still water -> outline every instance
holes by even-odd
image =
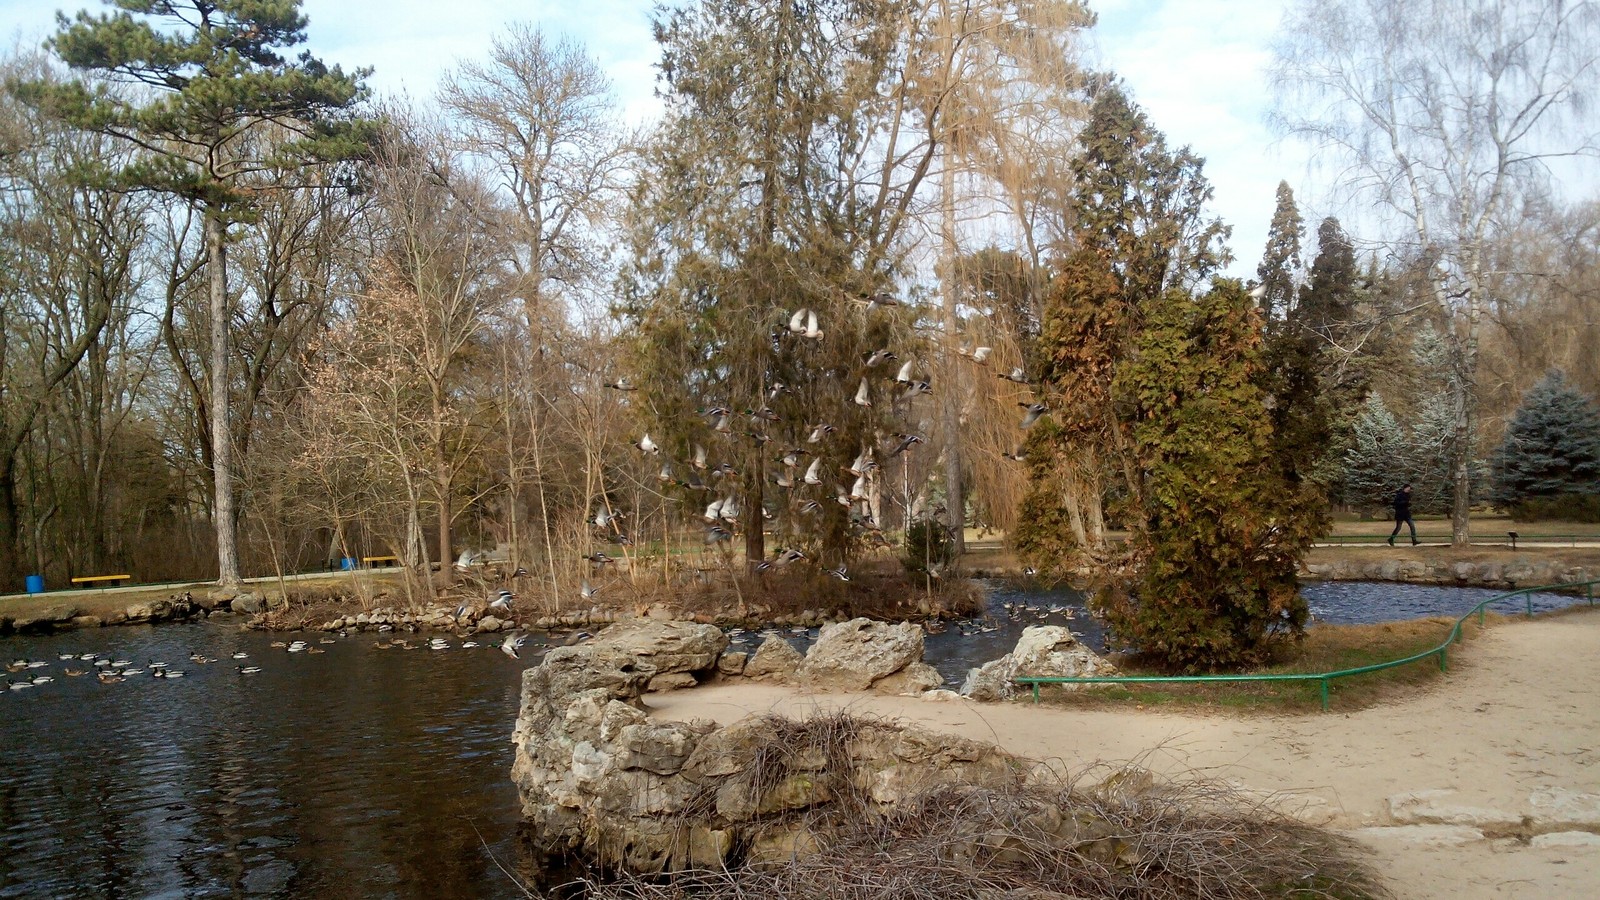
[[[523,662],[508,659],[488,637],[475,649],[450,636],[447,650],[428,650],[426,637],[410,636],[419,649],[378,649],[391,635],[354,635],[321,645],[317,635],[267,635],[215,622],[0,638],[0,661],[24,658],[46,664],[9,674],[9,682],[51,678],[26,689],[0,691],[0,898],[294,897],[489,898],[524,896],[510,873],[525,873],[528,862],[519,848],[517,799],[509,778],[521,669],[539,658],[538,637],[523,648]],[[1067,624],[1093,647],[1104,638],[1076,592],[1025,582],[991,581],[987,618],[952,625],[926,641],[926,659],[955,684],[969,667],[1006,653],[1027,624]],[[1397,585],[1309,584],[1305,592],[1319,622],[1363,622],[1459,613],[1492,592]],[[58,657],[98,653],[145,671],[120,683],[100,684],[91,661]],[[290,653],[269,643],[299,637],[321,652]],[[181,679],[150,677],[152,660],[184,673]],[[1536,609],[1569,605],[1573,598],[1543,595]],[[775,632],[804,648],[816,632]],[[752,650],[762,637],[740,633],[737,646]],[[194,652],[218,662],[191,661]]]

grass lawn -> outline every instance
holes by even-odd
[[[1239,711],[1266,714],[1320,712],[1321,706],[1319,682],[1237,682],[1111,685],[1073,691],[1045,688],[1042,702],[1086,708],[1169,708],[1190,711]],[[1449,633],[1454,618],[1427,619],[1368,625],[1319,625],[1309,630],[1303,642],[1289,651],[1281,662],[1245,674],[1282,674],[1339,671],[1408,657],[1438,647]],[[1346,711],[1374,706],[1442,677],[1436,656],[1402,666],[1332,681],[1329,711]],[[1462,642],[1449,650],[1452,658],[1485,627],[1492,628],[1511,617],[1489,613],[1482,628],[1474,615],[1463,625]],[[1116,660],[1125,675],[1158,675],[1163,674],[1132,659]],[[1545,616],[1600,615],[1600,607],[1574,606]]]

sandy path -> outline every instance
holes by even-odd
[[[859,694],[821,694],[771,685],[716,685],[648,698],[657,715],[675,719],[708,718],[727,723],[754,711],[775,710],[793,715],[840,706],[997,743],[1015,753],[1039,759],[1059,759],[1076,772],[1097,763],[1133,762],[1170,774],[1193,773],[1284,796],[1308,818],[1343,830],[1392,825],[1387,798],[1407,791],[1454,790],[1445,803],[1502,812],[1513,821],[1531,813],[1530,796],[1535,790],[1554,788],[1600,794],[1600,613],[1599,609],[1557,618],[1497,625],[1452,654],[1450,676],[1398,703],[1359,712],[1260,717],[1034,708],[1030,703],[981,704]],[[1470,840],[1459,844],[1416,843],[1420,828],[1358,832],[1373,852],[1375,863],[1400,898],[1600,898],[1600,845],[1544,849],[1514,838]]]

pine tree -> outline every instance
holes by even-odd
[[[124,89],[108,90],[78,82],[59,84],[42,81],[12,86],[23,99],[79,127],[118,138],[151,152],[139,162],[117,171],[89,175],[128,189],[157,191],[178,196],[203,211],[210,293],[210,370],[209,423],[220,584],[239,582],[235,527],[228,366],[230,347],[226,251],[229,227],[250,218],[253,197],[260,191],[292,187],[302,166],[352,157],[364,151],[363,127],[350,111],[365,95],[363,70],[349,75],[304,53],[290,61],[280,52],[305,42],[306,21],[296,0],[115,0],[116,14],[79,13],[74,21],[59,17],[60,29],[47,43],[73,70],[88,72]]]
[[[1552,370],[1524,395],[1495,457],[1493,477],[1497,499],[1511,505],[1537,499],[1546,500],[1569,495],[1600,495],[1600,409],[1568,383],[1562,371]]]
[[[1372,393],[1367,398],[1363,409],[1353,423],[1353,445],[1345,452],[1343,477],[1346,502],[1364,511],[1378,512],[1389,504],[1395,491],[1404,483],[1414,482],[1411,472],[1413,464],[1410,439],[1378,393]]]

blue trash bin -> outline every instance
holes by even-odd
[[[357,567],[357,562],[354,558],[348,557],[343,557],[341,560],[341,569],[344,571],[354,571]]]
[[[32,574],[26,576],[26,593],[33,594],[41,593],[45,591],[45,585],[43,575]]]

